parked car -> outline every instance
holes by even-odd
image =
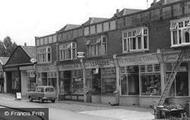
[[[37,86],[35,91],[31,92],[28,92],[28,98],[31,103],[33,100],[39,100],[40,102],[49,101],[49,100],[54,103],[56,99],[56,91],[54,87],[52,86]]]

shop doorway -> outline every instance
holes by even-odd
[[[71,93],[71,80],[72,76],[71,71],[64,71],[64,92],[67,93]]]
[[[188,96],[188,72],[179,72],[178,74],[177,72],[176,81],[176,96]]]
[[[97,69],[92,69],[92,86],[93,94],[95,94],[100,95],[101,93],[101,85],[102,87],[101,82],[101,69],[99,68],[95,68]]]

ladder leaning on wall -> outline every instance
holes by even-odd
[[[166,85],[162,94],[158,103],[158,106],[162,106],[164,103],[169,94],[170,90],[171,87],[173,82],[174,82],[176,76],[181,64],[183,61],[183,57],[186,52],[186,48],[182,48],[178,54],[178,57],[174,64],[172,68],[172,71],[166,81],[167,81],[166,84]],[[163,56],[163,55],[164,54],[160,53],[162,58],[160,59],[164,59]],[[161,61],[164,62],[164,60]]]

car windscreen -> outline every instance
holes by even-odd
[[[46,88],[45,92],[54,92],[54,88]]]

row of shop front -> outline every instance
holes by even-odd
[[[111,58],[107,58],[88,60],[84,60],[85,70],[86,90],[84,90],[88,92],[88,102],[99,103],[114,103],[116,99],[115,91],[119,91],[119,103],[122,105],[133,105],[148,106],[158,101],[163,90],[165,86],[165,80],[171,72],[173,63],[177,60],[178,55],[178,51],[172,51],[165,54],[154,53],[152,54],[144,54],[123,56],[119,56]],[[8,85],[16,89],[21,89],[23,95],[26,95],[26,91],[34,90],[36,85],[51,85],[55,87],[57,91],[59,99],[61,100],[65,99],[83,101],[84,99],[83,78],[83,72],[80,61],[71,61],[67,63],[61,63],[61,62],[56,65],[36,65],[28,67],[20,67],[19,70],[21,74],[20,78],[18,72],[15,72],[10,75],[6,75],[14,79],[11,84]],[[171,90],[170,94],[172,102],[182,102],[190,96],[190,84],[189,80],[190,76],[190,67],[189,56],[187,53],[183,60],[184,60],[181,66]],[[17,88],[19,85],[19,79],[21,82],[21,88]],[[7,74],[9,74],[8,69],[7,70]]]

